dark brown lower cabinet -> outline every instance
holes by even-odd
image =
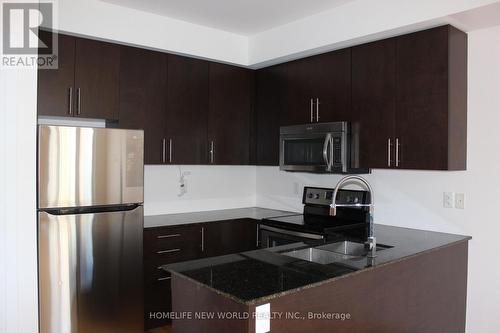
[[[171,302],[171,278],[170,274],[161,269],[162,265],[208,257],[217,256],[253,250],[257,248],[257,221],[250,219],[240,219],[183,225],[148,228],[144,230],[144,292],[145,326],[146,330],[165,325],[171,323],[166,314],[172,311]]]
[[[204,224],[204,239],[204,256],[209,257],[217,256],[248,251],[253,250],[257,248],[257,224],[255,220],[249,219],[245,219],[241,220],[232,220],[208,223]]]

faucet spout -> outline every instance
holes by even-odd
[[[367,180],[362,177],[355,175],[348,175],[350,176],[343,177],[337,184],[333,193],[332,198],[332,202],[330,205],[330,216],[337,216],[337,207],[369,207],[368,230],[368,235],[367,240],[365,244],[369,247],[369,252],[368,256],[372,258],[376,257],[376,238],[374,235],[373,219],[374,207],[374,195],[373,190],[371,186]],[[348,182],[357,182],[362,184],[367,189],[370,194],[370,204],[363,203],[347,204],[337,204],[336,201],[339,190]]]

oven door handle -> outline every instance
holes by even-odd
[[[325,138],[323,149],[323,157],[326,164],[326,171],[331,171],[333,163],[333,155],[331,156],[331,160],[329,160],[328,155],[328,148],[329,144],[332,144],[332,137],[331,133],[328,133]]]
[[[264,225],[261,225],[260,228],[269,231],[298,237],[310,239],[320,240],[326,238],[322,235],[312,234],[294,231],[277,228]]]

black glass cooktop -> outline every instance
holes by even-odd
[[[341,230],[347,228],[362,227],[366,223],[362,222],[356,222],[352,220],[347,220],[342,218],[326,216],[298,214],[294,215],[272,218],[262,220],[261,224],[283,228],[290,230],[295,230],[305,232],[323,234],[329,231]]]

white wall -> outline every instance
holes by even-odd
[[[496,287],[500,280],[500,265],[498,265],[498,240],[500,233],[498,198],[500,191],[500,136],[498,131],[500,120],[500,26],[491,29],[475,31],[469,34],[468,169],[463,172],[439,172],[376,170],[367,177],[374,187],[376,204],[375,213],[376,223],[393,225],[471,235],[469,258],[469,274],[467,332],[472,333],[500,332],[499,302],[500,296],[500,289]],[[300,197],[293,194],[294,182],[304,185],[334,186],[338,180],[338,176],[283,173],[276,168],[261,167],[257,168],[257,206],[285,209],[301,209]],[[445,192],[462,192],[466,194],[465,210],[442,208],[443,194]]]
[[[79,35],[108,40],[160,50],[190,55],[202,58],[216,59],[222,62],[247,65],[248,61],[248,41],[247,37],[166,17],[94,0],[55,0],[58,5],[58,22],[59,30]]]
[[[11,333],[33,333],[38,331],[37,252],[36,217],[36,184],[35,180],[36,162],[36,70],[21,69],[17,70],[0,70],[0,332]]]
[[[331,50],[359,44],[366,42],[415,31],[446,23],[461,23],[456,19],[450,18],[449,15],[494,3],[498,0],[382,0],[356,0],[317,14],[263,32],[249,38],[249,64],[258,67]]]
[[[255,167],[248,166],[145,166],[145,215],[150,215],[176,213],[211,210],[247,207],[255,206],[256,195],[255,190],[256,186]],[[179,170],[192,173],[186,177],[187,183],[187,193],[179,198]]]

